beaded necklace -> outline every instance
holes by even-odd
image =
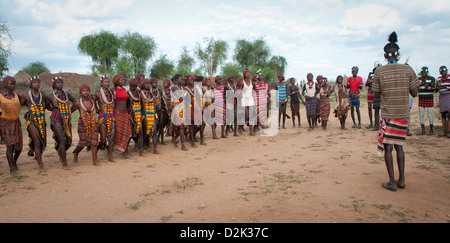
[[[42,138],[45,138],[45,119],[44,106],[42,103],[42,95],[39,91],[39,103],[34,102],[34,97],[30,89],[28,92],[31,102],[31,111],[32,119],[37,127]]]
[[[153,128],[155,120],[155,111],[154,102],[153,104],[154,97],[150,98],[147,96],[146,91],[142,90],[141,92],[142,92],[144,104],[145,111],[144,118],[147,123],[146,130],[146,134],[148,135],[152,133],[153,133]],[[150,90],[149,95],[152,95]]]
[[[93,112],[95,108],[93,100],[89,97],[88,97],[91,102],[92,106],[91,109],[88,110],[85,106],[81,97],[79,101],[81,105],[81,118],[85,126],[87,134],[87,135],[90,139],[94,130],[95,121],[96,119],[95,112]]]
[[[65,123],[66,133],[69,137],[71,137],[70,124],[71,120],[70,115],[70,111],[68,102],[69,100],[67,94],[64,90],[62,90],[66,99],[64,101],[60,99],[59,98],[57,94],[56,95],[55,90],[53,90],[53,95],[55,98],[57,102],[60,113],[63,118]]]
[[[103,104],[103,110],[105,115],[106,113],[106,117],[102,116],[99,120],[99,124],[105,122],[108,135],[109,134],[111,134],[113,121],[114,119],[113,114],[113,110],[114,94],[109,90],[102,87],[101,88],[101,93]],[[108,98],[106,97],[106,93],[107,91],[110,95],[111,93],[111,101],[108,101]]]
[[[141,104],[139,98],[136,98],[131,90],[130,92],[129,90],[129,95],[131,98],[133,107],[134,115],[134,119],[135,123],[136,133],[139,133],[140,130],[142,125],[141,121],[142,115],[141,108]]]

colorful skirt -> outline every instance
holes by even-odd
[[[367,96],[367,102],[373,102],[374,100],[374,92],[371,90],[369,90]]]
[[[35,141],[34,141],[30,132],[30,127],[31,125],[35,127],[35,130],[39,139],[39,144],[38,142],[39,149],[42,153],[45,150],[47,142],[46,135],[46,123],[43,124],[42,128],[39,128],[34,121],[27,118],[26,122],[26,126],[29,139],[29,143],[28,145],[30,149],[31,153],[32,152],[36,150],[35,145]],[[42,129],[42,131],[39,130]]]
[[[441,113],[446,112],[450,112],[450,94],[448,94],[444,95],[440,94],[439,99],[439,105],[440,111]]]
[[[378,155],[383,155],[384,149],[384,144],[403,145],[405,142],[407,133],[408,125],[408,119],[381,119],[380,124],[379,130],[378,147]]]
[[[129,115],[127,111],[117,110],[115,110],[114,113],[115,122],[114,125],[114,147],[118,149],[119,151],[124,152],[125,152],[128,146],[129,141],[131,137],[132,132],[131,125],[131,121]]]
[[[432,97],[427,98],[423,98],[419,97],[419,102],[418,106],[421,107],[433,107],[434,105],[434,98]]]
[[[99,139],[98,126],[95,124],[92,130],[89,135],[88,130],[89,129],[87,129],[82,119],[80,117],[78,124],[78,129],[77,129],[79,137],[79,142],[78,146],[82,147],[89,146],[98,146],[99,144]]]
[[[21,127],[21,123],[19,119],[15,120],[8,120],[0,117],[0,136],[2,140],[6,146],[10,146],[14,145],[15,146],[15,150],[22,150],[23,146],[23,137]]]
[[[319,101],[319,114],[321,121],[328,121],[328,120],[330,113],[330,103],[328,99],[327,100]]]
[[[350,91],[349,94],[349,99],[352,107],[353,106],[359,107],[360,105],[360,92],[358,91]]]
[[[69,121],[66,126],[65,118],[62,117],[64,116],[61,116],[60,112],[53,111],[51,115],[51,128],[53,132],[52,138],[54,139],[55,143],[55,149],[58,150],[59,144],[64,143],[65,145],[65,149],[67,150],[71,147],[72,143],[72,129],[70,119],[69,120]],[[55,129],[60,129],[63,133],[63,137],[64,141],[59,141],[55,133]]]
[[[307,118],[315,118],[317,113],[318,101],[319,100],[315,97],[311,97],[311,98],[306,100],[306,106]]]

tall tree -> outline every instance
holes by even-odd
[[[213,77],[215,72],[216,72],[218,67],[226,60],[227,56],[228,46],[227,42],[220,40],[216,40],[212,37],[204,39],[204,48],[199,42],[195,48],[195,53],[197,57],[202,63],[205,67],[209,76],[209,77]]]
[[[157,48],[156,43],[152,37],[148,36],[144,36],[136,32],[131,32],[127,31],[121,38],[122,42],[121,50],[126,54],[130,55],[130,59],[132,63],[134,75],[140,73],[144,73],[147,68],[146,62],[152,58]]]
[[[165,54],[159,57],[154,63],[151,69],[150,70],[150,76],[155,77],[159,79],[168,78],[170,78],[174,70],[175,65],[174,65],[173,61],[169,60]]]
[[[45,63],[38,61],[31,63],[22,69],[22,71],[26,72],[28,75],[33,76],[39,75],[45,72],[50,72],[50,70],[46,67]]]
[[[9,33],[9,30],[6,21],[0,19],[0,78],[2,78],[9,69],[8,66],[8,58],[11,54],[10,44],[11,36]]]
[[[286,58],[282,56],[272,56],[271,60],[270,58],[269,64],[268,66],[272,69],[278,74],[284,74],[285,72],[285,70],[288,64]]]
[[[107,74],[111,72],[112,60],[118,57],[119,51],[121,44],[120,38],[113,33],[108,31],[103,30],[98,33],[89,34],[82,37],[78,45],[78,50],[82,53],[90,56],[94,62],[93,69],[97,71],[98,73]]]
[[[248,68],[252,65],[262,68],[266,65],[269,59],[271,52],[270,48],[262,37],[253,41],[254,42],[243,39],[237,40],[235,50],[234,48],[234,53],[233,57],[235,61],[239,64],[241,68]]]
[[[184,76],[191,75],[193,75],[193,70],[195,63],[195,62],[194,58],[190,55],[188,50],[187,47],[183,47],[178,62],[175,72],[176,74],[180,74]]]

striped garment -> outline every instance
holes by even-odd
[[[432,87],[432,84],[431,79],[433,79],[435,78],[431,76],[427,76],[425,81],[424,79],[423,81],[422,77],[419,77],[420,86],[419,87],[419,91],[418,95],[420,101],[421,98],[433,98],[433,95],[434,87]],[[430,89],[427,88],[430,87]]]
[[[286,87],[286,83],[280,84],[279,82],[277,85],[276,83],[277,89],[278,101],[281,102],[286,102],[287,94]]]
[[[379,133],[378,144],[377,148],[379,156],[383,155],[384,149],[384,144],[403,145],[405,141],[408,127],[408,119],[381,119],[379,129]]]
[[[323,100],[319,100],[319,106],[318,104],[319,114],[321,121],[328,121],[330,113],[330,103],[329,99],[325,99]]]
[[[255,100],[257,105],[256,110],[258,123],[263,126],[267,126],[268,124],[267,111],[267,95],[266,84],[262,82],[257,82],[255,85],[256,92],[255,93],[256,95]]]
[[[410,110],[409,107],[409,91],[419,86],[419,81],[414,71],[410,66],[401,64],[387,64],[377,69],[374,76],[372,88],[374,92],[381,93],[381,118],[394,119],[408,119]]]
[[[88,145],[97,146],[99,145],[98,121],[97,123],[97,113],[94,111],[91,112],[83,110],[79,110],[81,114],[79,119],[77,131],[79,136],[79,142],[78,146],[81,147],[90,146]]]
[[[115,109],[114,112],[114,117],[115,121],[114,126],[114,141],[113,143],[115,148],[122,152],[125,152],[128,146],[129,141],[131,137],[132,132],[131,127],[131,122],[130,117],[127,110],[122,111],[122,110]]]
[[[1,117],[0,118],[0,137],[3,142],[6,146],[10,146],[14,145],[15,146],[15,150],[22,150],[23,146],[23,138],[20,119],[14,120],[8,120]]]
[[[313,96],[315,97],[312,97],[308,100],[307,98],[305,102],[306,104],[307,119],[308,118],[315,118],[317,113],[318,101],[317,97]]]
[[[215,86],[214,89],[214,119],[216,124],[219,125],[225,125],[225,105],[224,94],[225,90],[224,86],[220,85],[221,86]]]

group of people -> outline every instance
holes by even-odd
[[[74,151],[74,161],[78,161],[78,154],[86,147],[92,151],[93,164],[98,165],[97,150],[107,150],[108,160],[113,162],[113,153],[116,148],[127,157],[130,140],[134,141],[141,156],[145,147],[152,148],[153,153],[158,153],[158,144],[166,144],[163,137],[171,136],[173,145],[177,147],[179,137],[182,151],[188,150],[185,143],[189,142],[193,148],[198,143],[206,146],[204,132],[207,124],[212,128],[212,139],[226,138],[232,132],[236,137],[247,129],[252,137],[260,129],[262,134],[268,126],[272,100],[269,87],[260,72],[252,76],[247,68],[237,80],[232,74],[224,79],[220,76],[209,78],[177,75],[171,79],[163,79],[163,88],[158,88],[158,79],[139,74],[128,80],[123,72],[112,77],[113,89],[109,76],[102,76],[99,81],[101,86],[91,98],[89,85],[79,86],[80,98],[76,99],[63,89],[64,81],[62,77],[52,78],[52,94],[46,95],[40,91],[41,79],[36,75],[29,79],[29,91],[19,96],[14,90],[16,82],[14,78],[9,76],[3,79],[3,91],[0,97],[0,136],[6,147],[6,154],[11,174],[18,174],[17,161],[23,148],[23,139],[19,111],[22,106],[29,107],[25,117],[30,149],[28,154],[37,160],[40,171],[45,171],[41,156],[47,145],[47,126],[45,118],[45,110],[51,111],[50,125],[58,154],[64,168],[69,168],[66,153],[72,145],[72,113],[78,111],[80,115],[77,129],[79,141]],[[367,98],[370,124],[367,128],[379,131],[378,151],[384,155],[390,181],[381,184],[385,188],[394,192],[399,188],[405,188],[403,144],[409,132],[409,116],[413,97],[419,96],[421,134],[425,134],[424,115],[427,108],[430,122],[429,136],[434,134],[433,121],[434,92],[439,92],[439,104],[443,128],[442,137],[450,137],[450,78],[447,67],[443,66],[439,69],[441,76],[437,81],[429,75],[427,67],[423,67],[419,78],[409,65],[397,64],[400,57],[397,35],[393,32],[384,48],[387,65],[377,65],[369,75],[365,85],[369,89]],[[334,112],[344,130],[347,114],[350,109],[354,128],[361,129],[360,93],[363,88],[363,80],[358,74],[359,69],[355,65],[352,69],[352,76],[345,79],[339,75],[334,86],[329,85],[327,78],[319,75],[314,82],[313,74],[309,73],[305,84],[298,88],[293,77],[287,83],[282,74],[277,75],[275,104],[278,108],[278,129],[285,128],[286,118],[291,118],[294,126],[297,119],[300,128],[300,102],[305,105],[309,129],[314,129],[319,121],[326,130],[330,112],[330,95],[336,91],[336,108]],[[395,180],[394,176],[392,150],[396,149],[400,179]],[[290,97],[292,116],[287,115],[287,103]],[[219,136],[216,130],[218,126],[222,127]]]

